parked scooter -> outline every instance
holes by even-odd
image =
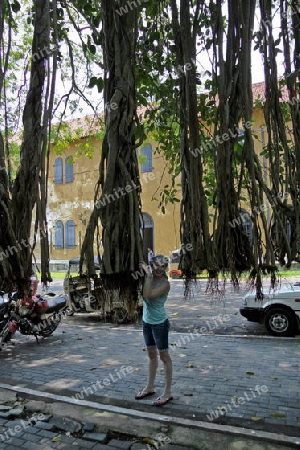
[[[96,273],[96,277],[90,277],[85,274],[85,269],[83,266],[83,274],[79,274],[79,269],[80,257],[74,258],[69,261],[69,266],[64,281],[64,292],[68,295],[69,299],[68,307],[66,314],[71,317],[75,313],[88,313],[97,312],[104,320],[108,320],[120,324],[135,321],[139,318],[142,309],[143,301],[142,295],[139,293],[138,303],[134,311],[130,311],[127,304],[120,300],[120,291],[116,289],[109,291],[105,291],[102,286],[101,275],[101,266],[98,260],[98,256],[94,256],[94,266]]]
[[[64,292],[69,296],[69,301],[67,315],[72,315],[76,312],[93,312],[101,310],[101,304],[97,300],[94,294],[94,280],[84,275],[79,275],[79,268],[80,258],[78,257],[70,260],[68,269],[64,281]],[[94,260],[95,269],[98,276],[100,273],[100,266],[97,255]]]
[[[18,292],[8,296],[2,291],[0,291],[0,351],[2,346],[10,340],[17,330],[24,335],[34,335],[38,341],[37,336],[47,337],[51,335],[57,328],[61,320],[63,314],[63,310],[67,308],[68,296],[66,295],[59,296],[54,294],[47,294],[43,296],[18,298]]]

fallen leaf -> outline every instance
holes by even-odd
[[[271,379],[275,379],[273,380],[279,379],[275,376],[271,376]]]
[[[158,448],[158,443],[152,439],[150,438],[146,438],[148,437],[144,438],[143,437],[143,442],[150,445],[155,446],[153,447]]]
[[[82,338],[77,338],[77,340],[82,340]]]
[[[140,369],[142,368],[136,368],[133,370],[138,371],[142,370]]]
[[[209,331],[208,334],[212,334],[211,335],[215,333],[213,331]]]
[[[226,411],[226,407],[224,406],[220,407],[217,407],[217,409],[222,411]]]
[[[245,373],[248,375],[254,375],[254,372],[248,371]]]
[[[281,418],[281,417],[285,417],[286,415],[285,413],[273,412],[271,414],[272,417]]]
[[[186,392],[182,395],[187,396],[193,396],[193,393]]]
[[[165,370],[163,368],[159,368],[158,367],[157,372],[163,372]]]
[[[225,381],[228,381],[228,378],[227,377],[223,377],[224,382]]]
[[[190,364],[186,365],[186,368],[194,368],[194,365],[193,364]]]
[[[175,313],[171,313],[171,315],[178,315],[180,313],[178,312],[173,312]]]
[[[52,442],[57,442],[61,440],[61,435],[59,435],[55,437],[52,439]]]
[[[263,419],[257,416],[253,416],[252,418],[251,416],[251,420],[256,422],[261,420]]]
[[[92,371],[98,369],[95,367],[93,367],[88,370]]]

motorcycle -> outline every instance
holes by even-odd
[[[79,275],[79,267],[80,257],[69,260],[69,266],[64,281],[64,292],[69,296],[69,301],[67,315],[71,316],[76,312],[92,312],[99,311],[101,307],[94,294],[94,284],[93,279],[91,279],[85,275]],[[98,276],[100,273],[100,266],[97,255],[94,259],[95,269]]]
[[[69,299],[68,308],[66,314],[71,317],[75,313],[89,313],[96,312],[105,320],[109,320],[120,324],[137,320],[141,313],[143,301],[141,294],[139,294],[138,304],[135,311],[129,311],[127,305],[120,301],[120,293],[118,289],[113,290],[108,293],[102,288],[101,273],[101,267],[97,255],[94,258],[94,265],[96,273],[96,277],[88,277],[86,273],[85,267],[83,267],[83,273],[79,274],[79,267],[80,257],[74,258],[69,261],[69,266],[63,284],[64,288],[64,292],[68,295]]]
[[[47,294],[43,296],[30,296],[19,298],[17,292],[7,296],[3,291],[0,291],[0,348],[10,340],[17,330],[24,335],[31,335],[35,336],[38,344],[38,336],[47,337],[51,335],[56,329],[61,321],[64,309],[67,307],[68,297],[67,295],[58,296],[54,294]]]

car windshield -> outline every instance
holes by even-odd
[[[78,257],[69,261],[69,271],[68,269],[69,274],[79,275],[79,268],[80,258]],[[100,265],[98,261],[98,256],[95,256],[94,258],[95,270],[98,271],[100,270]],[[86,272],[86,265],[87,264],[83,263],[82,272],[84,275]]]

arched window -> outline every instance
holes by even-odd
[[[68,220],[66,223],[65,227],[66,237],[66,248],[68,249],[72,249],[76,248],[75,241],[75,222],[74,224],[73,220]]]
[[[54,244],[55,249],[63,249],[64,247],[64,231],[63,224],[61,221],[57,221],[55,225],[55,246]]]
[[[252,222],[251,217],[248,212],[244,211],[246,210],[241,209],[240,211],[240,215],[245,232],[249,239],[251,246],[253,241],[253,237]]]
[[[68,156],[65,161],[65,181],[66,183],[73,182],[74,178],[73,171],[73,161],[72,157]]]
[[[141,149],[141,155],[143,155],[147,158],[145,163],[141,165],[141,172],[152,172],[152,148],[151,144],[147,144],[147,146]]]
[[[58,158],[55,160],[54,169],[54,183],[57,184],[62,184],[63,182],[63,167],[62,158]]]

